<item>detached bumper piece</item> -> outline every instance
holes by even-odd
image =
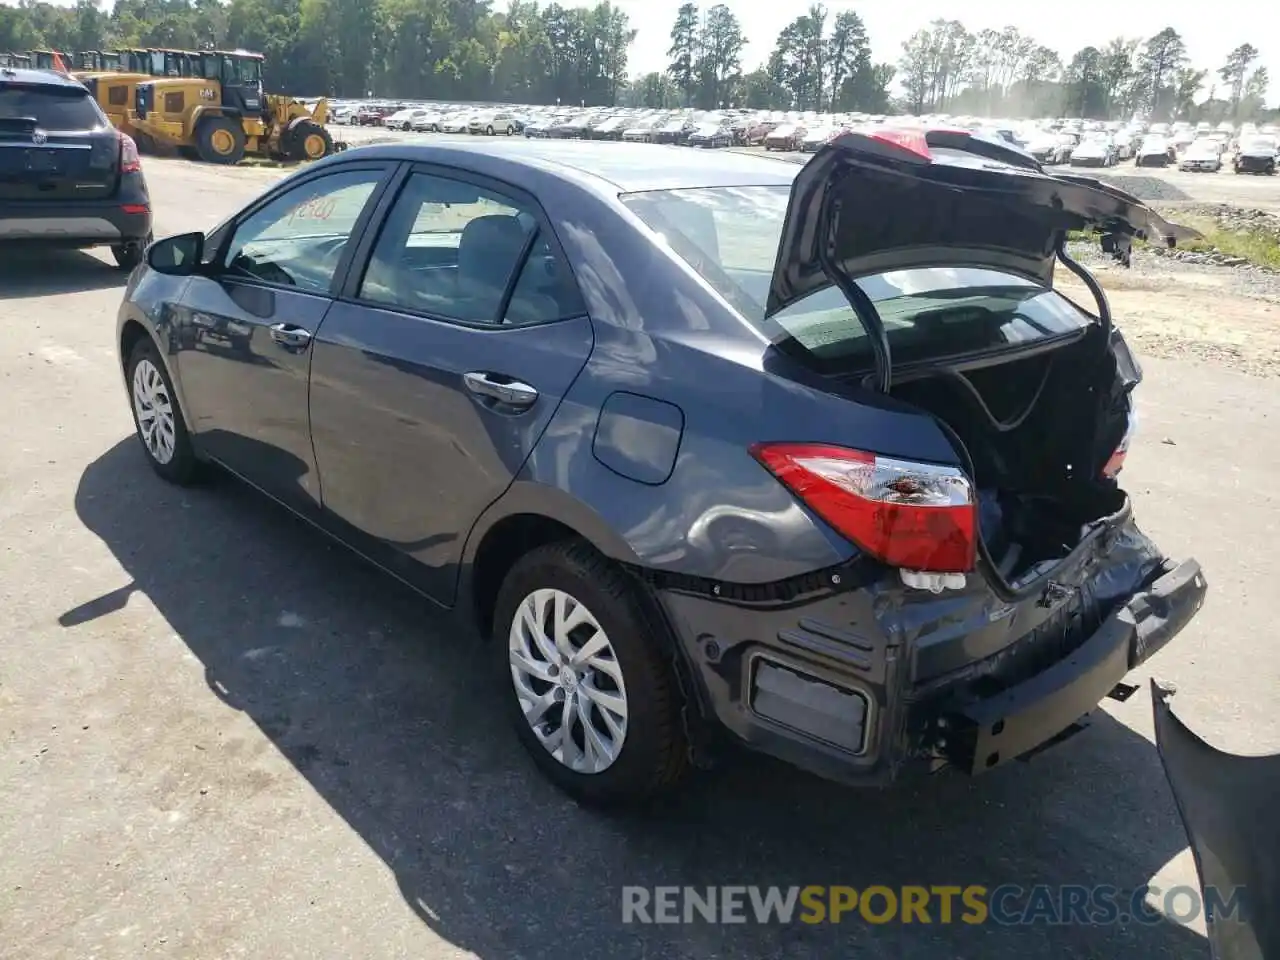
[[[1190,842],[1202,886],[1208,938],[1214,960],[1280,960],[1280,821],[1275,812],[1280,794],[1280,755],[1241,757],[1215,749],[1182,724],[1166,702],[1172,691],[1151,681],[1157,747]],[[1237,895],[1236,910],[1223,910]],[[1213,916],[1215,908],[1229,915]]]
[[[1064,659],[1032,677],[993,696],[969,704],[943,720],[948,731],[946,754],[950,764],[972,774],[989,770],[1053,744],[1082,729],[1076,724],[1120,684],[1126,674],[1158,652],[1187,624],[1202,606],[1207,586],[1198,562],[1189,560],[1166,572],[1105,620],[1099,630]]]

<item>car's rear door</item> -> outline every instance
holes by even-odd
[[[301,178],[272,193],[218,233],[211,256],[215,261],[204,275],[194,276],[172,314],[178,369],[187,410],[201,449],[262,489],[298,509],[319,508],[320,497],[308,425],[308,378],[313,340],[333,302],[333,291],[350,257],[349,240],[358,236],[379,192],[396,168],[392,163],[348,163]]]
[[[453,601],[460,554],[470,528],[480,513],[509,487],[587,359],[593,342],[591,325],[561,249],[535,199],[510,186],[482,180],[450,168],[412,168],[385,203],[379,231],[369,230],[342,294],[329,313],[313,345],[310,397],[312,436],[327,518],[355,545],[447,605]]]

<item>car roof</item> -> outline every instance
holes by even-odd
[[[758,185],[790,185],[799,167],[797,163],[731,151],[700,151],[682,147],[626,143],[522,138],[507,140],[472,142],[411,141],[394,145],[379,145],[343,151],[337,158],[378,158],[446,164],[466,169],[470,159],[480,154],[515,174],[520,168],[531,168],[575,182],[595,181],[597,186],[609,186],[622,193],[669,189]]]
[[[17,83],[29,86],[36,85],[41,85],[53,87],[78,87],[85,90],[84,85],[74,78],[51,71],[31,68],[0,68],[0,82]]]

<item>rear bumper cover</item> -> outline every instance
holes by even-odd
[[[1153,656],[1186,626],[1201,607],[1207,587],[1198,561],[1188,560],[1168,570],[1103,622],[1102,626],[1064,660],[997,695],[971,704],[947,719],[951,732],[947,753],[953,765],[974,775],[1025,755],[1052,742],[1093,709],[1119,684],[1127,673]]]
[[[152,214],[145,194],[140,201],[127,201],[116,198],[101,200],[16,201],[0,203],[0,242],[22,241],[72,246],[142,242],[152,231]],[[127,212],[126,205],[145,208],[145,212]]]
[[[676,636],[697,712],[695,744],[712,748],[720,737],[836,781],[876,785],[910,774],[952,768],[978,774],[1062,740],[1135,668],[1165,646],[1200,610],[1207,587],[1197,561],[1163,562],[1134,527],[1126,563],[1098,571],[1083,557],[1077,571],[1095,581],[1075,592],[1103,610],[1100,621],[1067,602],[1006,615],[979,603],[975,619],[990,619],[990,630],[975,629],[962,610],[967,598],[927,597],[905,606],[899,592],[875,580],[865,564],[816,575],[763,604],[660,586],[655,593]],[[1025,631],[1031,631],[1000,647],[995,628]],[[914,630],[927,618],[928,631]]]

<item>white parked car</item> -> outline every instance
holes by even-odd
[[[1140,167],[1147,166],[1165,167],[1176,161],[1173,148],[1169,141],[1162,135],[1154,134],[1148,134],[1142,141],[1135,153],[1135,165]]]
[[[650,142],[655,129],[662,125],[663,121],[658,119],[648,119],[640,122],[623,130],[622,139],[626,142]]]
[[[439,132],[443,116],[441,113],[434,111],[426,111],[413,119],[411,123],[411,127],[414,131],[421,132]]]
[[[1183,153],[1178,165],[1179,169],[1183,171],[1199,171],[1218,172],[1222,167],[1221,146],[1220,142],[1214,139],[1200,138],[1189,144]]]
[[[416,118],[428,112],[422,108],[407,108],[396,112],[384,118],[383,125],[388,128],[409,131],[413,128],[413,123]]]
[[[439,125],[440,131],[445,133],[456,134],[468,133],[470,117],[464,113],[460,113],[447,116],[442,119]]]

